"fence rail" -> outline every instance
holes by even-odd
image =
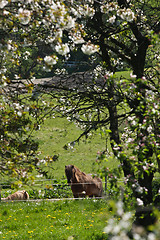
[[[43,196],[38,196],[38,192],[37,195],[37,199],[31,199],[28,201],[35,201],[33,200],[42,201],[44,200],[51,201],[65,200],[76,199],[69,196],[72,195],[71,186],[71,184],[65,183],[67,182],[57,183],[59,181],[56,179],[36,179],[38,180],[34,180],[34,185],[33,183],[23,184],[19,190],[25,189],[25,186],[30,186],[30,189],[27,188],[27,191],[31,191],[36,192],[40,191],[44,193],[43,195],[51,198],[40,198]],[[11,187],[11,185],[15,182],[11,182],[10,184],[3,182],[1,182],[0,185],[0,201],[1,199],[1,191]],[[107,175],[102,183],[103,185],[103,195],[105,196],[107,195],[108,185],[107,187],[108,182],[107,179]],[[121,198],[122,200],[123,196],[124,190],[123,186],[120,186]],[[124,183],[125,179],[126,178],[120,178],[122,179],[117,179],[117,182],[120,183]],[[87,183],[83,183],[85,185],[91,185],[94,183],[90,182],[85,182]],[[78,186],[76,185],[81,185],[82,183],[72,183],[72,185],[73,185]],[[160,178],[160,177],[156,177],[155,180],[159,180]],[[36,188],[41,188],[37,190]],[[54,198],[51,197],[55,196],[54,197]],[[80,199],[82,198],[77,198]]]
[[[73,196],[71,189],[71,184],[68,184],[67,181],[68,180],[62,180],[63,182],[58,183],[58,180],[56,179],[38,179],[34,181],[34,183],[31,182],[27,184],[23,184],[19,189],[19,190],[26,189],[30,194],[28,195],[31,195],[31,198],[37,196],[37,199],[42,200],[38,198],[40,198],[43,196],[47,196],[52,199],[53,196],[55,200],[56,199],[68,199],[73,199],[69,197]],[[3,182],[1,182],[0,185],[0,201],[1,199],[1,191],[3,191],[3,196],[7,194],[5,194],[5,189],[11,189],[13,183],[15,182],[11,182],[10,184]],[[104,191],[106,194],[107,183],[108,182],[104,181],[102,183],[104,187]],[[82,185],[93,185],[93,183],[91,182],[86,182]],[[82,184],[83,183],[72,183],[72,185],[73,185],[77,186]],[[12,191],[9,192],[8,195],[12,193]],[[34,199],[30,199],[31,201]]]

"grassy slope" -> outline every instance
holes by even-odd
[[[59,179],[65,178],[64,171],[65,165],[72,164],[76,165],[78,167],[83,171],[87,173],[94,173],[95,170],[92,165],[96,160],[97,152],[105,149],[106,141],[106,137],[97,132],[91,139],[87,139],[83,138],[78,145],[77,143],[74,148],[65,150],[64,146],[69,142],[73,141],[79,137],[81,130],[72,123],[70,123],[65,119],[55,118],[57,119],[47,119],[45,123],[41,128],[41,130],[37,132],[35,136],[38,141],[40,145],[40,149],[42,153],[42,156],[51,155],[59,155],[59,160],[53,163],[54,170],[52,170],[52,174],[54,178]],[[108,162],[108,167],[111,167],[116,164],[116,160],[111,161],[113,162]]]
[[[53,166],[55,171],[52,171],[52,175],[57,179],[64,178],[64,169],[65,165],[72,164],[76,165],[78,167],[83,171],[90,173],[95,173],[96,169],[93,169],[92,165],[96,160],[97,152],[105,150],[106,144],[106,137],[101,135],[100,132],[96,132],[93,137],[87,140],[83,138],[78,145],[77,143],[73,150],[65,150],[64,147],[66,144],[78,138],[82,131],[78,128],[72,123],[70,123],[65,119],[57,118],[55,119],[47,119],[44,124],[41,128],[35,135],[40,145],[40,151],[42,152],[42,156],[58,154],[59,156],[59,161],[55,162]],[[130,76],[130,71],[125,71],[121,72],[117,72],[115,77],[122,78],[120,77],[129,78]],[[107,167],[114,167],[118,164],[116,159],[112,158],[112,161],[107,162]]]

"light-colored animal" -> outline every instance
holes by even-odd
[[[75,198],[87,196],[91,197],[95,196],[96,197],[101,197],[102,195],[103,188],[101,179],[97,177],[94,177],[94,178],[89,175],[85,174],[85,173],[80,171],[76,166],[72,165],[67,165],[69,166],[65,166],[65,172],[67,179],[68,184],[71,185],[71,189]]]
[[[28,200],[29,198],[29,194],[24,190],[20,190],[22,191],[18,191],[12,194],[5,198],[0,199],[2,200]]]

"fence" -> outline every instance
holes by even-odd
[[[50,200],[57,200],[66,199],[70,200],[73,199],[73,194],[71,190],[71,186],[65,181],[67,180],[60,180],[63,182],[60,182],[56,179],[38,179],[40,180],[35,180],[35,184],[30,183],[27,185],[23,185],[21,186],[21,190],[26,188],[26,189],[29,194],[31,201],[40,201],[45,199]],[[108,186],[107,175],[104,179],[103,184],[103,197],[101,198],[108,197],[107,194],[111,196],[112,196],[111,192],[108,191],[113,191],[113,189],[108,188]],[[3,195],[6,197],[12,193],[12,191],[6,193],[4,189],[11,189],[11,184],[1,183],[0,184],[0,201],[1,199],[1,191],[3,191]],[[124,178],[117,180],[119,187],[120,198],[123,199],[124,195]],[[159,182],[160,178],[156,176],[154,186],[157,192],[160,191],[160,184]],[[74,183],[76,184],[71,184],[73,185],[77,185],[81,183]],[[93,183],[82,183],[88,185]]]
[[[73,194],[71,190],[71,186],[65,180],[61,182],[60,182],[56,179],[40,179],[34,181],[34,184],[32,183],[31,182],[26,185],[22,185],[20,188],[22,191],[22,189],[26,189],[29,194],[30,198],[30,199],[35,198],[40,200],[41,198],[46,199],[50,199],[52,198],[57,200],[64,199],[71,199],[73,198]],[[12,193],[13,192],[9,189],[12,189],[12,183],[9,184],[4,182],[2,183],[0,183],[0,201],[1,199],[1,190],[5,196],[6,197]],[[104,194],[102,195],[106,195],[107,187],[107,178],[104,179],[106,180],[102,182],[103,186],[103,190]],[[89,182],[87,183],[83,183],[84,185],[86,184],[87,185],[94,184]],[[71,184],[74,185],[78,185],[82,183],[74,183],[76,184]],[[6,194],[6,190],[7,188],[7,192]]]

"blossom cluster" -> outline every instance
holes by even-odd
[[[102,50],[94,40],[95,37],[91,36],[90,40],[86,40],[87,32],[85,28],[87,22],[85,19],[89,18],[90,22],[95,15],[96,9],[93,0],[85,0],[83,6],[81,3],[70,1],[70,3],[66,4],[61,0],[57,1],[50,0],[36,1],[22,1],[18,2],[18,9],[16,5],[16,1],[10,1],[2,0],[0,6],[4,15],[3,23],[4,29],[9,27],[13,19],[18,24],[13,27],[13,32],[18,34],[20,28],[23,36],[22,46],[32,46],[32,42],[36,47],[36,42],[42,42],[52,47],[54,52],[55,56],[50,55],[44,56],[44,71],[50,71],[54,65],[56,65],[58,61],[58,55],[62,55],[64,57],[70,53],[78,44],[84,54],[91,55]],[[109,2],[107,1],[102,1],[100,8],[101,14],[105,16],[102,17],[103,20],[120,27],[120,23],[126,22],[132,22],[135,18],[134,8],[132,10],[132,5],[128,0],[126,8],[121,8],[116,1]],[[14,55],[14,64],[20,64],[20,57],[18,51],[12,48],[12,59]],[[68,36],[68,40],[64,42],[64,31]],[[10,11],[9,5],[11,4],[13,9],[15,5],[15,11]],[[26,53],[25,59],[28,60],[30,56]],[[112,34],[112,37],[117,38],[117,35]],[[33,32],[37,33],[34,35],[31,33]]]
[[[104,228],[104,232],[108,234],[108,239],[113,240],[123,240],[121,239],[128,240],[132,239],[139,240],[158,240],[158,235],[156,231],[154,232],[146,232],[144,228],[139,226],[133,225],[133,214],[130,212],[125,212],[124,209],[123,202],[120,201],[116,203],[116,213],[118,220],[115,218],[110,218],[108,222],[108,225]],[[132,233],[132,238],[130,238],[130,236]]]
[[[113,1],[110,3],[107,2],[107,3],[101,6],[101,11],[106,14],[109,15],[108,22],[112,23],[111,24],[115,23],[116,19],[119,20],[117,19],[121,20],[120,19],[128,22],[132,22],[135,18],[135,15],[132,9],[131,11],[131,8],[125,8],[121,9],[118,4],[118,3]]]

